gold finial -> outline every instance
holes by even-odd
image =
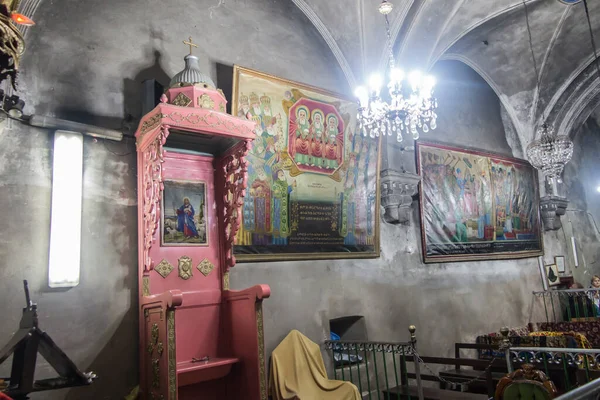
[[[190,41],[183,41],[184,44],[189,46],[190,48],[190,53],[188,54],[192,55],[193,46],[194,47],[199,47],[194,43],[192,42],[192,38],[190,35],[189,40]]]
[[[411,337],[412,340],[416,339],[416,334],[415,336],[416,329],[415,325],[410,325],[409,328],[409,330]]]

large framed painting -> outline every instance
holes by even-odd
[[[248,183],[242,209],[242,223],[237,236],[234,250],[237,261],[349,258],[373,258],[379,256],[379,140],[364,137],[356,132],[357,103],[351,99],[316,88],[237,66],[234,68],[232,110],[233,114],[256,122],[256,138],[248,155]]]
[[[209,243],[208,232],[206,220],[206,183],[202,181],[193,181],[165,180],[162,200],[161,227],[161,246],[207,246]]]
[[[539,212],[539,190],[536,170],[526,161],[483,152],[430,143],[417,143],[417,165],[422,178],[420,197],[420,207],[423,255],[425,263],[494,259],[525,258],[544,254]]]

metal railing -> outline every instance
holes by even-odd
[[[409,342],[380,342],[328,340],[324,342],[325,349],[329,351],[333,361],[334,379],[339,379],[350,382],[357,386],[363,398],[371,400],[385,400],[390,399],[390,391],[402,387],[408,388],[409,375],[415,378],[417,385],[417,393],[412,399],[424,400],[418,357],[412,357],[416,355],[416,343],[415,326],[409,327],[411,338]],[[409,358],[413,360],[414,368],[414,374],[408,374],[408,368]],[[411,399],[410,393],[407,398]]]
[[[546,322],[573,321],[585,321],[594,320],[600,316],[600,288],[591,288],[587,289],[570,289],[560,290],[534,291],[533,296],[542,300]]]
[[[596,379],[588,383],[562,395],[554,399],[556,400],[596,400],[600,399],[600,379]]]

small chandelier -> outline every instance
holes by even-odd
[[[380,97],[380,91],[383,81],[382,77],[378,73],[370,77],[368,89],[362,86],[356,89],[355,94],[359,101],[358,118],[359,129],[364,135],[374,138],[383,135],[396,136],[398,142],[402,142],[403,135],[410,134],[414,140],[418,139],[421,132],[425,133],[437,128],[437,115],[434,111],[437,107],[437,101],[433,96],[433,89],[435,85],[435,79],[431,76],[425,76],[419,71],[412,71],[408,75],[395,66],[388,14],[393,10],[393,5],[388,0],[383,0],[378,9],[385,19],[389,51],[389,81],[387,85],[389,93],[389,103]]]
[[[560,176],[566,164],[571,160],[573,152],[573,143],[567,135],[556,135],[553,128],[544,123],[537,131],[538,140],[531,142],[527,148],[527,155],[530,162],[536,169],[541,170],[546,177],[551,178]]]

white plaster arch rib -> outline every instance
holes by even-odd
[[[541,114],[539,118],[537,116],[537,112],[539,100],[540,92],[540,88],[543,83],[544,74],[546,70],[550,56],[557,40],[557,39],[562,31],[562,28],[569,14],[573,7],[565,7],[565,9],[558,24],[555,29],[552,37],[549,43],[545,54],[540,67],[539,76],[539,81],[534,94],[533,105],[530,112],[530,120],[537,122],[543,122],[545,112]]]
[[[449,60],[459,61],[465,64],[471,68],[485,80],[495,93],[504,107],[517,133],[521,150],[527,148],[527,143],[524,142],[524,138],[526,137],[523,126],[517,115],[515,110],[505,95],[503,95],[498,86],[488,74],[484,71],[473,61],[464,55],[460,54],[445,53],[438,61]]]
[[[553,107],[549,111],[548,122],[553,124],[558,132],[572,136],[578,131],[578,129],[585,121],[598,105],[600,98],[600,78],[596,73],[595,65],[590,61],[587,65],[574,79],[570,80],[569,84],[565,89],[561,90],[560,96],[553,101]]]
[[[502,9],[490,14],[484,18],[479,20],[473,24],[468,26],[457,35],[441,50],[436,49],[443,34],[437,37],[435,46],[433,46],[431,55],[428,60],[428,65],[430,69],[437,61],[441,59],[446,52],[461,39],[475,29],[497,18],[499,18],[523,6],[523,1],[518,1]],[[527,4],[542,0],[525,0],[526,5]],[[445,23],[444,28],[448,27],[451,17]],[[453,12],[452,16],[456,15],[459,10],[457,9]],[[461,5],[462,3],[464,0],[461,0]],[[408,31],[406,36],[408,37]]]
[[[329,47],[341,68],[351,89],[356,88],[356,79],[352,70],[341,50],[330,32],[312,8],[303,0],[291,0],[305,15],[311,22],[325,41]]]

